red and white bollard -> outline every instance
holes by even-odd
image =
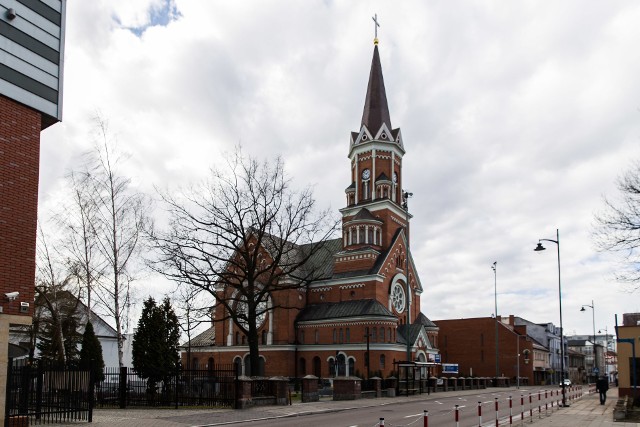
[[[532,396],[530,392],[529,397],[529,406],[530,406],[529,410],[530,414],[530,418],[531,422],[533,422],[533,418],[532,414],[533,410],[532,409]]]
[[[509,425],[512,425],[513,423],[512,403],[512,397],[510,394],[509,399]]]
[[[479,421],[478,422],[478,426],[481,427],[482,425],[482,402],[480,401],[478,401],[478,417]]]
[[[541,417],[541,393],[542,392],[538,391],[538,413],[540,419]]]
[[[520,404],[521,404],[521,421],[523,424],[524,420],[524,396],[525,395],[521,394]]]
[[[455,423],[456,427],[459,427],[459,405],[455,405]]]
[[[498,427],[499,427],[499,414],[498,403],[498,399],[496,396],[495,401],[495,426]]]
[[[548,399],[547,401],[548,396],[548,392],[549,391],[545,390],[545,416],[548,412]]]
[[[384,418],[381,417],[379,421],[379,427],[384,427]]]
[[[423,427],[428,427],[428,410],[424,410],[424,422]]]

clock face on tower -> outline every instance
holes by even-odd
[[[396,283],[393,287],[391,297],[392,301],[392,305],[396,312],[400,313],[404,311],[405,305],[405,299],[406,301],[404,289],[400,283]]]
[[[362,179],[364,180],[368,180],[370,177],[370,170],[368,169],[364,169],[362,173]]]

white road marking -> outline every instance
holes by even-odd
[[[410,418],[422,415],[424,414],[421,413],[417,414],[404,416],[404,418]]]

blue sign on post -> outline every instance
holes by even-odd
[[[439,354],[435,354],[435,360],[434,358],[435,363],[441,363],[441,355]]]
[[[593,373],[596,374],[600,373],[599,372],[599,369],[596,367],[593,368]]]

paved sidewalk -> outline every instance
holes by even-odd
[[[94,410],[93,423],[77,422],[66,424],[58,424],[58,426],[117,427],[187,427],[202,426],[243,425],[252,420],[272,420],[275,426],[279,418],[338,412],[356,408],[376,407],[420,399],[424,400],[425,395],[390,398],[364,399],[353,401],[333,401],[329,400],[305,404],[297,403],[287,406],[259,407],[246,410],[213,409],[191,410],[158,409]],[[613,422],[613,408],[617,399],[617,388],[609,391],[606,405],[599,405],[598,394],[586,395],[579,399],[572,401],[570,407],[555,409],[546,417],[538,418],[534,412],[533,423],[527,417],[524,424],[536,427],[552,426],[581,427],[589,427],[612,426],[619,427],[640,426],[636,423]],[[471,394],[476,394],[478,390],[446,392],[447,396],[461,396]],[[490,389],[499,391],[514,390],[506,388]],[[520,425],[519,421],[514,420],[514,425]],[[301,424],[304,424],[304,419],[300,418]],[[443,395],[439,393],[431,397]]]
[[[613,422],[613,410],[617,400],[617,389],[613,388],[607,393],[608,395],[605,405],[600,405],[598,394],[585,395],[581,398],[572,402],[569,407],[556,410],[553,414],[546,418],[534,420],[534,427],[552,426],[581,427],[593,427],[610,426],[621,427],[640,426],[640,423],[630,422]]]

